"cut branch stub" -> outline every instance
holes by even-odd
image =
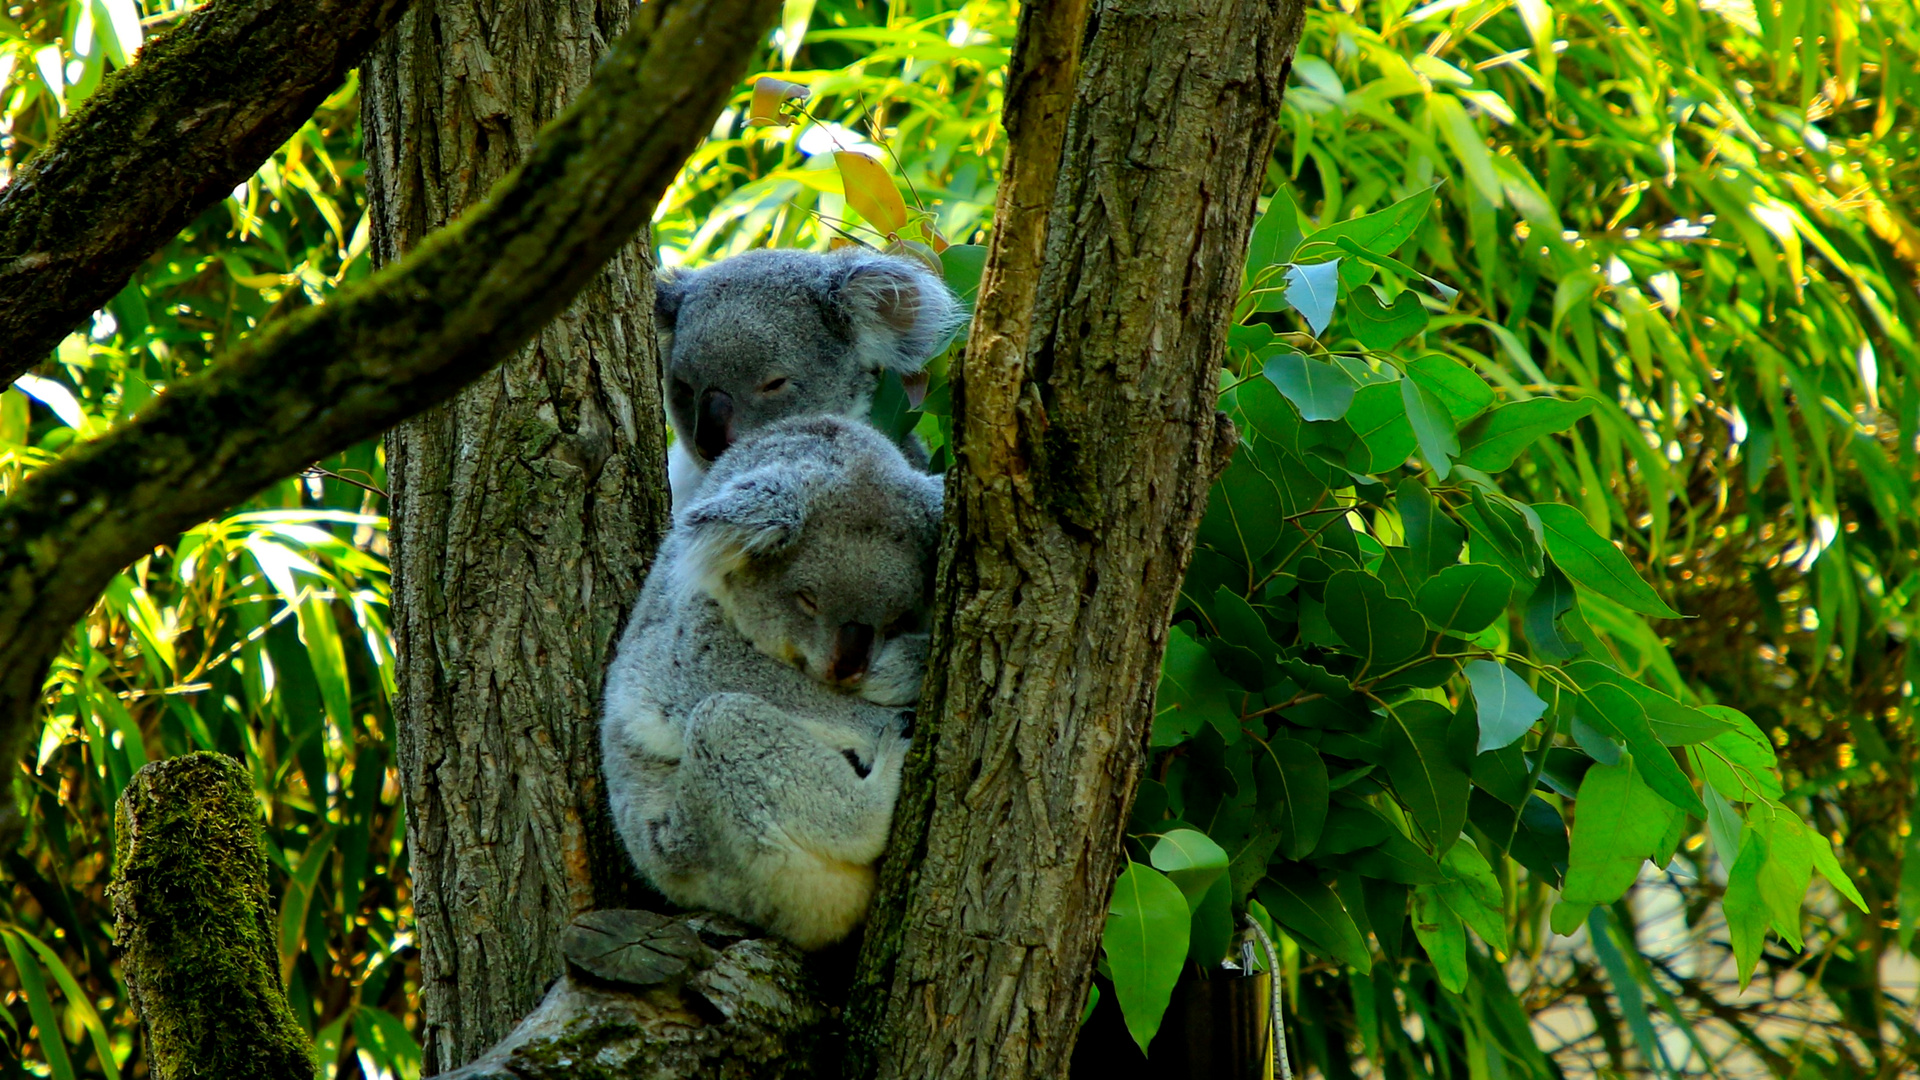
[[[251,779],[245,768],[229,757],[205,752],[148,764],[134,775],[119,801],[116,817],[116,879],[109,890],[130,998],[146,1035],[149,1067],[156,1080],[197,1076],[309,1080],[315,1075],[309,1040],[289,1007],[280,978],[273,917]]]

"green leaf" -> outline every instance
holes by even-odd
[[[1465,664],[1465,672],[1471,684],[1477,711],[1478,730],[1477,753],[1503,748],[1518,741],[1546,711],[1547,704],[1522,680],[1503,664],[1485,660],[1476,660]]]
[[[1116,882],[1102,943],[1107,957],[1115,992],[1127,1027],[1143,1054],[1158,1030],[1188,951],[1191,917],[1187,901],[1177,886],[1153,868],[1130,861]]]
[[[1623,742],[1633,754],[1644,782],[1674,806],[1700,817],[1705,817],[1705,810],[1690,781],[1674,761],[1671,754],[1654,734],[1644,708],[1636,698],[1612,680],[1613,671],[1593,661],[1577,661],[1563,668],[1582,687],[1575,698],[1576,715],[1602,734]]]
[[[1457,843],[1447,850],[1440,863],[1446,881],[1433,888],[1444,903],[1498,953],[1504,954],[1508,947],[1504,895],[1489,863],[1473,843]]]
[[[1425,624],[1412,606],[1406,602],[1389,596],[1379,579],[1361,571],[1343,570],[1335,573],[1328,579],[1325,590],[1327,619],[1341,639],[1363,660],[1363,671],[1379,673],[1411,660],[1423,650],[1426,640]]]
[[[1383,303],[1372,287],[1361,287],[1351,292],[1348,311],[1349,325],[1355,336],[1365,348],[1376,351],[1388,350],[1428,328],[1429,316],[1416,294],[1410,291],[1401,291],[1389,306]]]
[[[1456,427],[1467,423],[1491,406],[1496,398],[1493,389],[1477,374],[1458,361],[1440,354],[1429,354],[1406,365],[1407,375],[1435,396],[1446,408]]]
[[[1696,774],[1701,776],[1730,802],[1750,803],[1781,798],[1782,790],[1774,747],[1753,721],[1737,710],[1723,706],[1703,706],[1697,711],[1731,725],[1731,729],[1686,750]]]
[[[1453,458],[1459,454],[1460,447],[1451,418],[1443,404],[1430,392],[1411,379],[1402,379],[1399,383],[1403,404],[1423,456],[1439,478],[1444,481],[1450,474]]]
[[[1358,472],[1383,473],[1399,468],[1417,448],[1417,439],[1406,413],[1400,390],[1395,382],[1369,384],[1358,389],[1344,415],[1345,421],[1359,439],[1366,452],[1364,461],[1353,460],[1349,463],[1359,466]]]
[[[1356,386],[1351,377],[1339,366],[1308,358],[1298,353],[1286,352],[1267,360],[1263,373],[1297,408],[1302,419],[1309,421],[1337,420],[1345,415],[1355,395]]]
[[[1274,823],[1282,833],[1281,851],[1288,859],[1303,859],[1319,844],[1329,809],[1330,790],[1327,768],[1318,751],[1310,744],[1290,738],[1276,738],[1266,745],[1264,754],[1256,751],[1256,777],[1263,801],[1271,796],[1276,816]]]
[[[1760,890],[1759,877],[1767,856],[1766,841],[1753,828],[1747,827],[1739,844],[1739,855],[1728,871],[1727,885],[1722,900],[1722,909],[1736,963],[1741,992],[1745,990],[1761,954],[1771,917]]]
[[[1177,829],[1160,836],[1154,843],[1149,855],[1152,866],[1167,876],[1181,891],[1190,906],[1197,907],[1201,900],[1228,868],[1229,860],[1227,852],[1205,834],[1192,829]]]
[[[1233,891],[1230,878],[1223,876],[1214,882],[1200,902],[1194,906],[1189,941],[1188,960],[1207,969],[1215,967],[1226,957],[1235,936],[1235,921],[1233,915]]]
[[[1583,650],[1576,631],[1565,620],[1572,619],[1575,625],[1580,623],[1576,593],[1572,585],[1554,564],[1548,562],[1545,572],[1526,605],[1522,621],[1527,640],[1546,660],[1565,661],[1579,655]]]
[[[1829,838],[1809,829],[1809,838],[1814,866],[1831,885],[1862,912],[1870,911],[1868,906],[1855,885],[1838,862]]]
[[[1338,269],[1341,259],[1335,258],[1328,261],[1314,264],[1293,264],[1286,273],[1285,302],[1301,314],[1317,338],[1331,320],[1338,291]]]
[[[1437,852],[1443,853],[1458,838],[1466,818],[1470,785],[1469,773],[1457,762],[1447,733],[1454,714],[1434,701],[1412,700],[1389,707],[1385,732],[1385,768],[1393,783],[1394,793]]]
[[[1747,823],[1766,839],[1767,857],[1757,876],[1759,892],[1770,913],[1773,928],[1787,944],[1797,951],[1803,947],[1800,929],[1801,905],[1813,873],[1813,837],[1794,814],[1778,806],[1754,806]]]
[[[1433,884],[1445,880],[1439,864],[1412,840],[1390,827],[1383,839],[1373,846],[1354,853],[1345,861],[1345,865],[1369,878],[1410,885]]]
[[[947,247],[939,253],[946,284],[964,303],[971,305],[975,302],[988,251],[984,245],[956,245]]]
[[[1708,812],[1706,819],[1710,836],[1715,852],[1725,866],[1732,866],[1738,856],[1740,840],[1746,823],[1737,810],[1710,784],[1702,795]]]
[[[1426,218],[1435,196],[1435,188],[1429,186],[1378,211],[1345,220],[1315,231],[1306,238],[1313,243],[1335,245],[1342,238],[1349,238],[1368,251],[1380,255],[1390,255],[1409,239]]]
[[[1605,969],[1619,1005],[1644,1060],[1655,1064],[1657,1074],[1671,1078],[1673,1072],[1650,1019],[1640,985],[1614,938],[1606,909],[1595,907],[1588,916],[1589,942]]]
[[[1466,957],[1467,947],[1464,925],[1459,917],[1438,894],[1438,886],[1424,885],[1413,890],[1412,921],[1416,936],[1432,964],[1440,985],[1455,994],[1465,991],[1468,974]]]
[[[1355,922],[1333,890],[1308,870],[1297,866],[1273,870],[1256,888],[1260,901],[1275,920],[1311,944],[1322,953],[1363,972],[1371,970],[1371,954]]]
[[[1584,398],[1570,402],[1548,398],[1535,398],[1501,406],[1467,426],[1461,433],[1460,463],[1489,472],[1498,472],[1509,468],[1515,459],[1542,437],[1567,429],[1593,410],[1593,401]]]
[[[1395,490],[1395,506],[1400,515],[1409,550],[1421,559],[1428,576],[1458,562],[1466,535],[1462,527],[1445,514],[1429,490],[1416,479],[1409,477],[1400,481]]]
[[[1172,626],[1169,633],[1156,700],[1156,711],[1149,745],[1156,748],[1178,745],[1189,739],[1204,725],[1212,725],[1224,738],[1238,739],[1240,723],[1238,713],[1229,705],[1225,692],[1225,681],[1207,649],[1193,639],[1179,626]]]
[[[1579,788],[1569,853],[1569,866],[1561,897],[1569,904],[1609,904],[1621,897],[1637,878],[1642,866],[1656,849],[1678,809],[1652,790],[1636,773],[1634,760],[1629,756],[1617,765],[1594,764],[1588,771]]]
[[[10,929],[0,928],[0,941],[4,943],[11,960],[31,1017],[39,1033],[38,1043],[55,1080],[74,1080],[74,1073],[63,1036],[63,1027],[58,1021],[39,964],[32,959],[19,933]]]
[[[1564,504],[1540,503],[1533,506],[1543,526],[1548,553],[1574,584],[1590,589],[1638,613],[1663,618],[1677,618],[1681,615],[1666,604],[1640,577],[1621,551],[1597,533],[1578,510]]]
[[[1583,686],[1606,684],[1614,686],[1628,694],[1645,710],[1653,735],[1663,746],[1680,746],[1709,740],[1730,731],[1730,722],[1717,715],[1686,706],[1660,691],[1599,662],[1588,660],[1566,665]]]
[[[1243,288],[1253,286],[1261,270],[1291,262],[1302,237],[1299,214],[1287,185],[1281,185],[1269,200],[1267,207],[1253,228],[1247,252]]]
[[[1415,607],[1435,629],[1465,636],[1476,634],[1490,626],[1506,608],[1514,592],[1513,579],[1493,565],[1469,563],[1446,566],[1420,587],[1415,600]]]
[[[1476,487],[1471,490],[1469,502],[1456,508],[1472,542],[1472,561],[1492,563],[1508,573],[1519,590],[1531,590],[1532,584],[1544,573],[1544,554],[1520,505],[1500,495],[1491,495]]]

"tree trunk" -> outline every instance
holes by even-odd
[[[1094,4],[1052,199],[1039,280],[1007,272],[1031,237],[997,235],[973,341],[953,397],[961,450],[949,479],[934,658],[921,708],[932,747],[914,758],[863,963],[853,1076],[1047,1078],[1065,1074],[1122,852],[1120,841],[1144,756],[1165,633],[1211,480],[1235,444],[1232,430],[1214,410],[1220,359],[1302,10],[1298,0],[1106,0]],[[1034,308],[1024,349],[1010,349],[984,322],[996,287],[1017,290]],[[1008,127],[1017,154],[1030,103],[1009,93]],[[1017,209],[1005,185],[1002,220]]]
[[[650,238],[644,229],[534,344],[447,405],[405,423],[388,436],[399,756],[422,968],[422,1044],[428,1074],[462,1064],[508,1033],[563,970],[557,938],[572,916],[593,905],[621,904],[634,881],[604,808],[596,729],[603,667],[667,522],[664,425],[653,333]],[[387,263],[472,203],[522,158],[539,128],[585,87],[596,60],[629,20],[625,0],[556,0],[540,3],[419,1],[374,52],[364,76],[366,141],[376,260]]]
[[[267,871],[251,777],[243,766],[222,754],[196,753],[146,765],[133,776],[118,802],[115,825],[115,878],[110,891],[117,944],[131,999],[145,1035],[149,1073],[156,1080],[192,1077],[256,1077],[262,1080],[310,1080],[315,1075],[310,1041],[287,1002],[282,983]]]

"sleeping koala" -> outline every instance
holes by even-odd
[[[961,303],[937,276],[915,261],[856,247],[826,253],[771,249],[746,252],[700,269],[663,274],[656,284],[656,318],[666,379],[666,407],[677,439],[669,452],[669,474],[674,508],[684,506],[716,457],[738,438],[787,416],[828,415],[865,419],[882,370],[911,375],[944,349],[966,316]]]
[[[782,422],[745,437],[716,462],[697,499],[682,509],[657,558],[609,669],[602,727],[603,760],[616,826],[642,875],[677,905],[721,911],[767,928],[807,950],[845,938],[863,919],[873,883],[873,865],[886,843],[927,648],[916,622],[926,603],[940,512],[940,481],[917,471],[885,436],[864,424],[830,416]]]

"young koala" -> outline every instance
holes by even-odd
[[[656,318],[665,370],[667,411],[677,440],[669,452],[669,475],[674,508],[684,507],[714,460],[738,438],[785,417],[826,414],[864,420],[883,369],[910,375],[945,348],[966,315],[960,302],[937,276],[916,261],[856,247],[828,253],[769,249],[746,252],[701,269],[663,274],[656,284]]]
[[[603,762],[617,828],[641,873],[667,898],[684,907],[715,910],[755,923],[809,950],[843,939],[862,921],[873,886],[873,864],[885,847],[925,659],[926,637],[916,624],[927,600],[941,506],[940,480],[920,473],[884,435],[864,424],[828,416],[784,421],[745,437],[716,462],[698,498],[679,511],[609,667],[602,728]]]

